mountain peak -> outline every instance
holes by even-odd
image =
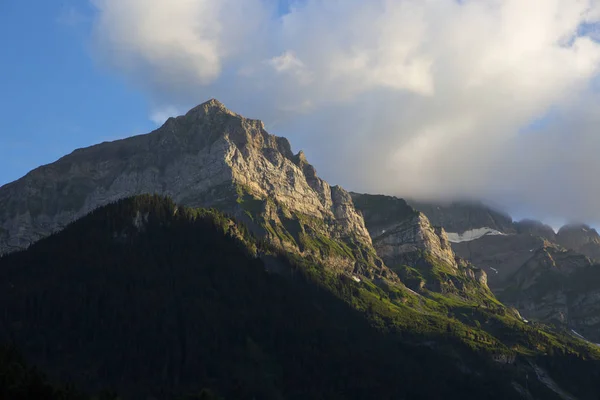
[[[570,223],[572,224],[568,224],[561,227],[558,233],[574,232],[576,231],[584,233],[588,233],[593,235],[597,235],[597,234],[596,230],[590,227],[589,225],[581,223]]]
[[[349,195],[341,189],[334,188],[318,177],[302,151],[295,156],[287,139],[269,134],[261,121],[244,117],[229,110],[217,99],[211,99],[194,108],[185,115],[170,119],[160,128],[148,134],[101,144],[78,150],[54,163],[38,168],[35,172],[0,190],[0,254],[24,248],[99,207],[123,198],[140,194],[158,194],[168,196],[179,204],[194,207],[215,207],[231,214],[244,216],[246,211],[257,211],[261,202],[269,205],[269,212],[280,206],[288,212],[287,217],[329,221],[325,225],[332,229],[322,234],[348,237],[368,248],[373,245],[362,219],[355,210]],[[273,211],[270,221],[283,218]],[[273,234],[266,227],[262,233]]]
[[[223,109],[227,109],[225,105],[221,102],[218,100],[214,98],[212,98],[207,101],[199,105],[202,107],[211,108]]]
[[[233,116],[239,115],[230,110],[221,102],[215,98],[211,98],[211,99],[191,109],[185,116],[201,115],[199,116],[213,115],[221,113],[227,114]]]
[[[556,236],[558,244],[568,249],[571,249],[586,255],[591,258],[598,260],[600,259],[600,236],[596,230],[585,224],[570,224],[562,227],[560,229]]]

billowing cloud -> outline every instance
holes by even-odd
[[[290,137],[295,148],[302,146],[324,177],[351,189],[426,198],[482,198],[532,216],[577,219],[600,224],[600,207],[595,203],[600,193],[600,161],[596,154],[600,148],[597,83],[600,63],[597,23],[600,19],[599,0],[292,0],[288,12],[281,16],[272,0],[94,0],[97,8],[95,35],[98,51],[104,60],[146,90],[158,110],[191,105],[215,96],[236,111],[264,120],[273,133]]]

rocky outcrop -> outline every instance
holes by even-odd
[[[481,237],[480,239],[458,243],[453,243],[452,247],[456,254],[460,257],[470,261],[473,265],[486,271],[488,275],[489,285],[492,290],[501,289],[505,287],[508,280],[543,247],[549,243],[539,236],[534,236],[527,234],[516,234],[514,235],[493,235]]]
[[[374,236],[374,244],[377,251],[387,264],[392,265],[411,264],[412,260],[422,252],[425,252],[436,261],[452,268],[457,268],[455,257],[443,228],[433,228],[424,214],[420,213],[412,217],[391,225],[378,236]]]
[[[514,223],[516,233],[521,234],[529,235],[543,238],[550,241],[556,241],[556,235],[553,228],[539,221],[528,219],[524,219]]]
[[[444,229],[440,227],[433,227],[425,215],[415,210],[402,199],[389,196],[352,193],[355,206],[363,215],[367,228],[373,240],[379,255],[390,265],[398,265],[411,262],[414,258],[425,252],[436,261],[453,268],[457,267],[455,257]]]
[[[255,226],[264,229],[269,219],[279,221],[279,213],[297,221],[316,221],[310,233],[363,246],[367,253],[373,253],[371,239],[360,214],[356,212],[350,195],[340,187],[333,187],[318,177],[303,153],[293,154],[288,140],[267,133],[261,121],[245,118],[229,110],[221,103],[213,99],[189,111],[186,115],[168,119],[162,127],[148,134],[77,150],[54,163],[38,168],[19,180],[0,188],[0,254],[24,248],[98,207],[136,194],[157,194],[169,196],[179,204],[195,207],[215,207],[240,217],[261,213],[266,219]],[[303,224],[295,234],[307,233]],[[272,225],[272,236],[278,235]]]
[[[556,242],[567,249],[571,249],[590,257],[600,261],[600,236],[596,230],[584,224],[575,224],[562,227],[556,235]]]
[[[489,228],[493,230],[505,233],[510,233],[514,232],[512,218],[508,215],[485,205],[479,202],[458,201],[446,203],[442,202],[438,203],[410,200],[407,202],[417,210],[424,213],[434,226],[441,226],[448,232],[459,233],[479,228]]]
[[[555,245],[547,244],[536,252],[505,284],[505,288],[496,291],[499,298],[508,305],[517,308],[524,318],[552,324],[581,333],[590,340],[600,341],[600,272],[600,266],[594,265],[593,261],[587,257],[570,250],[566,250]]]
[[[415,291],[428,290],[438,292],[455,294],[467,298],[471,296],[491,296],[487,284],[487,276],[486,272],[457,257],[454,253],[444,229],[440,227],[434,227],[424,214],[413,209],[404,200],[389,196],[352,193],[355,206],[363,215],[377,253],[387,265],[397,272],[404,283]]]

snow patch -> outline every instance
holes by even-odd
[[[586,340],[582,335],[575,331],[576,330],[571,329],[572,333],[573,333],[580,338],[584,340]]]
[[[466,231],[462,233],[447,232],[448,240],[453,243],[458,243],[476,240],[484,236],[491,235],[504,235],[504,233],[488,227],[484,227]]]
[[[591,344],[593,344],[597,346],[600,346],[600,344],[596,343],[594,343],[588,340],[580,334],[574,330],[572,329],[571,328],[571,332],[579,338]]]

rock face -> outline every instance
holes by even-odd
[[[479,240],[482,235],[472,235],[478,231],[486,230],[507,235],[527,235],[538,237],[561,246],[567,249],[573,250],[600,261],[600,236],[596,230],[584,224],[573,224],[564,226],[557,233],[549,226],[539,221],[528,219],[513,222],[511,217],[504,213],[478,202],[433,203],[414,201],[408,201],[412,206],[425,214],[434,225],[443,227],[452,236],[459,236],[466,232],[470,234],[472,240],[465,241]],[[460,250],[465,245],[453,246],[460,256],[464,256]],[[495,241],[503,241],[500,237]]]
[[[553,229],[549,226],[544,224],[539,221],[529,219],[525,219],[514,223],[515,230],[519,234],[525,234],[529,235],[543,238],[553,242],[556,240],[556,235]]]
[[[514,231],[513,223],[511,217],[504,213],[493,209],[479,202],[463,202],[441,203],[434,203],[410,200],[408,203],[417,210],[424,213],[434,226],[442,226],[447,232],[460,233],[471,230],[485,227],[497,231],[505,233],[509,233]]]
[[[513,235],[497,235],[485,236],[475,240],[452,244],[452,248],[458,256],[470,261],[474,265],[486,271],[488,275],[489,285],[492,290],[500,290],[506,286],[508,280],[526,263],[535,256],[538,250],[544,247],[548,242],[540,237],[527,234],[515,234]]]
[[[380,256],[390,265],[405,264],[410,264],[416,253],[424,251],[428,253],[436,261],[453,268],[457,268],[454,252],[452,251],[445,232],[442,228],[434,228],[424,214],[420,213],[412,218],[411,218],[392,224],[379,235],[374,237],[375,248]]]
[[[387,196],[352,193],[356,208],[363,214],[367,228],[372,237],[374,246],[378,254],[393,270],[399,274],[403,282],[413,290],[427,289],[438,292],[453,293],[466,297],[480,291],[488,294],[487,275],[482,269],[473,268],[469,263],[455,256],[445,231],[442,227],[434,227],[426,216],[410,207],[403,199]]]
[[[351,193],[356,207],[363,215],[368,230],[373,240],[379,255],[390,265],[408,263],[419,253],[426,252],[437,261],[453,268],[457,267],[455,257],[443,228],[433,227],[425,215],[415,210],[402,199],[388,196]]]
[[[574,250],[594,259],[600,261],[600,236],[596,230],[586,225],[583,224],[579,225],[567,225],[561,228],[556,236],[556,242],[566,248]]]
[[[315,169],[307,161],[303,153],[294,155],[287,139],[267,134],[261,121],[248,119],[232,112],[217,100],[211,100],[191,110],[186,115],[168,119],[163,126],[152,133],[77,150],[54,163],[38,168],[19,180],[0,188],[0,254],[24,248],[98,207],[128,196],[149,193],[169,196],[178,203],[189,206],[216,207],[241,217],[252,212],[275,212],[279,210],[326,222],[322,234],[338,239],[348,239],[371,249],[371,240],[362,218],[355,210],[350,195],[339,187],[334,187],[317,177]]]
[[[424,218],[411,214],[397,204],[408,206],[403,200],[397,199],[398,204],[380,199],[368,202],[353,195],[358,209],[362,211],[375,247],[386,263],[398,272],[402,280],[410,287],[418,290],[423,284],[420,276],[411,275],[409,269],[398,269],[397,264],[417,265],[422,273],[427,268],[417,262],[425,254],[430,254],[431,259],[443,265],[450,265],[465,276],[479,280],[480,287],[487,282],[495,295],[506,305],[517,309],[524,318],[552,324],[576,332],[589,340],[600,343],[600,267],[593,258],[600,246],[600,237],[596,231],[585,225],[572,225],[564,227],[556,235],[552,228],[537,221],[525,220],[514,222],[508,217],[480,204],[468,204],[438,205],[413,203],[431,219],[442,225],[446,229],[465,239],[451,244],[451,249],[444,247],[444,229],[428,228]],[[475,235],[483,229],[498,231],[498,234]],[[449,263],[449,254],[453,251],[456,256],[456,263]],[[439,287],[434,289],[449,290],[448,286],[440,283]],[[460,288],[460,280],[454,280],[453,285]],[[432,232],[439,233],[437,241]],[[463,291],[470,286],[462,284]],[[403,218],[394,218],[395,213]]]
[[[596,265],[587,257],[572,251],[563,249],[554,245],[546,245],[535,253],[506,283],[506,287],[502,290],[497,292],[498,297],[507,304],[516,307],[526,319],[542,321],[573,330],[583,335],[590,340],[600,342],[600,266]]]

